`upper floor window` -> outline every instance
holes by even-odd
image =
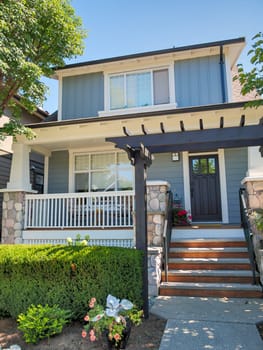
[[[169,82],[169,77],[168,68],[163,69],[149,70],[141,72],[127,73],[111,75],[109,79],[110,110],[113,110],[127,108],[143,107],[170,103]]]

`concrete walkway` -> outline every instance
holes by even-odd
[[[263,321],[263,299],[216,298],[186,297],[158,297],[155,300],[150,312],[160,317],[167,319],[166,327],[159,350],[263,350],[263,342],[257,329],[256,324]]]

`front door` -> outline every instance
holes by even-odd
[[[192,220],[195,222],[221,221],[222,219],[221,207],[220,188],[219,176],[218,155],[206,155],[202,156],[198,155],[189,157],[190,165],[190,180],[191,202],[191,208]]]

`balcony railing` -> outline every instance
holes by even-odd
[[[24,228],[27,229],[82,228],[106,228],[133,227],[134,195],[134,191],[125,191],[121,192],[106,192],[84,193],[52,194],[27,194],[25,200],[25,223]]]

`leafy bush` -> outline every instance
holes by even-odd
[[[138,307],[142,307],[142,252],[134,249],[111,247],[104,247],[48,245],[31,246],[21,245],[0,245],[0,279],[1,283],[0,294],[0,316],[9,316],[16,318],[21,313],[25,313],[31,304],[56,305],[63,309],[72,310],[73,319],[82,318],[89,301],[95,294],[99,303],[104,303],[108,294],[117,295],[121,298],[127,298],[133,301]]]
[[[52,307],[45,305],[46,306],[39,305],[31,305],[25,314],[20,314],[17,319],[18,325],[18,329],[22,331],[26,342],[37,344],[41,339],[48,338],[53,335],[61,333],[64,325],[67,323],[71,315],[70,311],[60,309],[56,304]]]

